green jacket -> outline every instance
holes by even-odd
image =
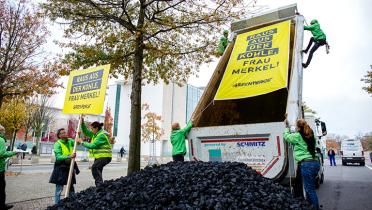
[[[171,143],[173,147],[172,150],[172,156],[180,154],[185,155],[186,153],[186,149],[185,140],[186,136],[191,129],[192,127],[192,122],[189,122],[185,128],[177,130],[173,130],[171,134]]]
[[[96,158],[105,157],[111,157],[112,153],[111,149],[112,147],[109,141],[108,133],[104,130],[102,129],[95,134],[88,129],[85,124],[86,123],[81,123],[81,128],[85,136],[87,136],[91,138],[91,143],[85,142],[82,143],[82,145],[90,150],[89,152]]]
[[[322,40],[326,40],[326,36],[322,30],[321,29],[319,24],[317,20],[312,20],[310,26],[304,26],[304,30],[309,30],[312,34],[315,40],[318,41]]]
[[[11,157],[17,154],[15,153],[17,152],[10,151],[6,151],[5,141],[5,137],[1,134],[0,135],[0,172],[5,172],[5,164],[6,166],[5,160],[6,158]]]
[[[59,142],[56,142],[55,141],[54,147],[54,151],[56,159],[56,161],[61,161],[70,159],[70,155],[64,155],[61,147],[60,142],[63,144],[64,145],[72,152],[74,144],[74,140],[69,138],[67,142],[61,139],[58,140]]]
[[[223,54],[225,50],[228,45],[229,42],[227,37],[223,36],[224,37],[221,37],[219,42],[217,51],[219,55],[223,55]]]
[[[308,151],[306,142],[303,140],[300,134],[301,133],[296,132],[294,133],[290,133],[289,129],[287,127],[284,132],[284,140],[290,143],[290,144],[294,145],[294,153],[295,159],[297,162],[301,161],[305,159],[313,159],[313,158],[309,151]]]

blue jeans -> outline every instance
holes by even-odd
[[[60,201],[61,200],[60,197],[62,193],[63,189],[63,185],[56,185],[55,194],[55,204],[58,204]],[[74,190],[74,186],[72,185],[70,189],[70,195],[73,195],[75,191]]]
[[[335,158],[336,157],[332,155],[330,156],[329,157],[331,167],[333,165],[336,166]],[[332,163],[333,163],[334,164],[332,164]]]
[[[301,172],[305,190],[307,197],[310,202],[315,208],[315,209],[319,209],[319,204],[317,195],[315,189],[315,180],[317,175],[320,168],[320,166],[319,162],[315,161],[308,162],[304,161],[305,162],[301,162]]]

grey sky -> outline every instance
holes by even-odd
[[[372,3],[368,0],[330,0],[326,1],[314,0],[305,0],[301,1],[287,0],[258,0],[258,4],[267,5],[272,9],[294,3],[297,3],[299,12],[304,16],[308,23],[314,18],[318,20],[322,28],[327,35],[327,39],[331,47],[330,54],[327,55],[323,46],[316,52],[310,65],[304,72],[303,100],[313,109],[317,111],[319,117],[327,123],[328,132],[345,135],[352,137],[360,132],[372,132],[372,98],[366,92],[361,89],[364,84],[360,80],[372,64]],[[198,86],[205,86],[208,82],[211,75],[217,63],[203,66],[200,70],[199,78],[194,77],[190,78],[189,83]],[[305,32],[304,48],[310,38],[310,32]]]

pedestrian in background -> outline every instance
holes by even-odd
[[[10,209],[14,206],[5,204],[6,198],[6,193],[5,189],[6,185],[5,178],[5,173],[6,161],[5,163],[6,158],[16,155],[16,152],[10,151],[6,151],[5,141],[6,143],[5,134],[5,129],[1,124],[0,127],[0,209],[3,210]]]
[[[287,119],[284,120],[286,128],[284,132],[284,140],[288,142],[294,146],[294,153],[295,159],[299,164],[300,169],[305,191],[310,202],[315,209],[319,209],[319,203],[317,195],[315,189],[315,180],[319,170],[320,166],[319,159],[317,159],[315,146],[316,142],[313,131],[303,118],[296,121],[296,133],[290,133],[289,129],[289,125]]]
[[[121,147],[120,152],[120,154],[121,158],[122,158],[125,152],[125,151],[124,147]]]
[[[173,161],[179,161],[183,162],[184,160],[184,156],[186,153],[185,139],[192,127],[192,119],[187,125],[185,128],[181,129],[179,123],[176,123],[178,122],[172,124],[171,142],[172,146],[172,155]]]
[[[68,138],[67,133],[63,127],[57,131],[57,136],[58,140],[55,142],[54,146],[55,162],[53,171],[49,182],[56,185],[55,192],[55,204],[58,204],[60,201],[60,197],[63,190],[63,185],[67,185],[70,167],[71,163],[71,159],[76,158],[76,153],[73,153],[74,139]],[[73,186],[76,182],[75,174],[79,174],[80,172],[77,166],[76,162],[75,162],[71,185],[70,188],[70,194],[76,193]]]
[[[37,149],[36,145],[34,145],[31,150],[31,160],[33,157],[34,156],[37,154]]]
[[[89,149],[90,153],[95,159],[91,169],[92,171],[92,176],[94,177],[96,187],[100,186],[103,182],[102,176],[102,172],[104,167],[111,162],[112,158],[112,146],[109,139],[109,133],[103,129],[103,123],[98,122],[96,121],[90,124],[90,131],[86,126],[84,122],[84,117],[82,117],[81,127],[83,134],[91,139],[91,143],[85,142],[81,139],[77,140],[85,147]]]
[[[328,150],[328,155],[330,162],[330,166],[336,166],[335,157],[336,154],[334,150],[332,149],[334,148],[330,148],[329,152]]]

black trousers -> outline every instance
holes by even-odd
[[[95,180],[95,183],[96,187],[100,186],[103,182],[102,175],[103,167],[110,163],[112,159],[111,157],[102,157],[104,158],[99,158],[95,159],[95,160],[92,166],[92,174]]]
[[[5,172],[0,172],[0,209],[5,209],[6,192],[5,189],[6,185],[5,178]]]
[[[313,47],[312,47],[308,56],[307,62],[306,62],[304,67],[306,68],[310,63],[312,59],[314,52],[321,46],[325,45],[327,43],[326,40],[314,41],[316,40],[312,37],[309,42],[308,46],[307,47],[304,51],[306,53],[307,53],[313,43],[314,43]]]
[[[184,161],[184,155],[182,154],[178,154],[173,156],[172,155],[173,161],[185,162]]]

